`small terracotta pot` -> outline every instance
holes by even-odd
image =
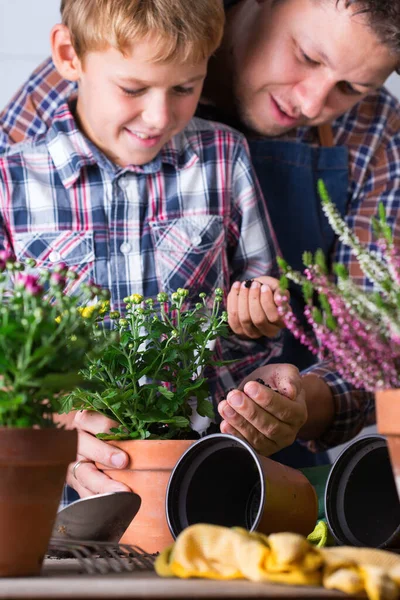
[[[189,525],[202,522],[230,527],[240,526],[252,531],[256,530],[266,534],[283,531],[289,531],[307,535],[315,528],[318,511],[318,500],[314,489],[308,480],[301,472],[264,457],[258,455],[249,444],[233,436],[225,434],[214,434],[201,439],[190,447],[176,465],[169,482],[166,499],[166,513],[171,532],[175,537]]]
[[[377,426],[379,433],[385,436],[387,440],[392,468],[399,498],[400,500],[400,389],[390,389],[386,390],[378,390],[375,395],[376,404]]]
[[[39,575],[52,531],[63,488],[68,464],[76,458],[77,442],[77,434],[75,430],[45,429],[26,429],[0,428],[0,577],[10,577]]]
[[[165,516],[165,497],[168,481],[175,464],[184,452],[194,443],[190,440],[133,440],[131,441],[112,441],[111,444],[123,450],[129,455],[130,461],[127,469],[107,469],[101,465],[96,465],[113,479],[126,484],[141,497],[141,506],[139,511],[121,539],[121,543],[137,545],[147,552],[152,553],[159,552],[173,542]]]

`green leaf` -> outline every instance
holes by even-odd
[[[215,416],[215,414],[214,409],[212,404],[209,400],[205,399],[199,399],[197,403],[197,411],[200,416],[204,417],[208,417],[212,420]]]

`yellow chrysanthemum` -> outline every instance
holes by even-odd
[[[97,308],[96,305],[89,305],[91,306],[79,307],[78,310],[79,312],[83,318],[88,319],[92,317],[93,313],[96,309]]]
[[[134,304],[140,304],[142,301],[143,303],[144,298],[141,294],[135,293],[130,296],[130,301]]]
[[[109,300],[105,300],[100,303],[99,314],[104,314],[109,311],[110,307],[110,303]]]

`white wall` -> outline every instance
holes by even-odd
[[[49,55],[49,33],[51,28],[59,19],[59,12],[60,0],[0,0],[0,74],[1,78],[0,95],[0,109],[4,107],[14,93],[27,77],[42,60]],[[394,74],[389,80],[389,87],[400,99],[400,76]]]
[[[49,55],[49,35],[51,27],[59,20],[59,12],[60,0],[0,0],[0,109],[4,107],[8,101],[33,70],[37,67],[40,62]]]

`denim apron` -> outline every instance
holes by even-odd
[[[323,179],[331,198],[341,215],[345,216],[348,194],[348,153],[346,147],[333,147],[333,138],[330,126],[319,127],[320,146],[315,147],[297,142],[262,139],[249,140],[252,161],[260,183],[280,248],[280,253],[292,268],[303,271],[302,255],[304,251],[314,252],[319,248],[323,250],[329,266],[329,259],[335,240],[335,236],[321,208],[321,202],[317,192],[317,179]],[[271,457],[284,463],[297,468],[327,463],[327,453],[315,455],[299,444],[296,443]],[[283,354],[270,362],[292,363],[302,370],[314,363],[316,358],[285,329]],[[292,309],[304,324],[303,312],[304,304],[299,286],[290,285]]]

